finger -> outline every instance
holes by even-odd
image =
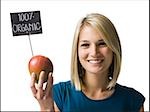
[[[53,83],[53,79],[52,72],[50,72],[48,76],[48,81],[46,86],[45,95],[46,97],[50,95],[52,95],[52,91]]]
[[[37,95],[37,99],[42,99],[44,94],[43,85],[44,81],[44,77],[45,73],[44,71],[41,71],[39,76],[38,87]]]
[[[32,92],[34,96],[36,96],[37,90],[35,86],[36,78],[36,77],[35,73],[33,73],[31,74],[31,78],[30,87]]]
[[[43,88],[44,79],[45,75],[44,77],[45,74],[45,71],[41,71],[39,77],[38,86],[39,88]]]

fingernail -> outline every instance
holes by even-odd
[[[44,74],[45,72],[46,71],[41,71],[40,74]]]
[[[52,72],[50,72],[49,75],[50,76],[52,77]]]

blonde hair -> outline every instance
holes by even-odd
[[[89,25],[99,32],[101,32],[103,35],[103,39],[107,46],[112,50],[113,54],[113,59],[112,63],[110,67],[110,74],[111,78],[109,83],[107,87],[108,89],[112,89],[115,85],[120,72],[121,66],[121,59],[122,57],[121,46],[120,42],[119,37],[115,28],[113,24],[108,18],[103,15],[97,13],[93,13],[89,14],[85,17],[80,20],[77,25],[76,28],[74,35],[73,43],[72,48],[71,66],[71,80],[74,85],[77,91],[82,89],[83,80],[81,76],[84,71],[83,67],[82,66],[79,61],[78,56],[78,47],[79,35],[81,30],[83,26],[88,25]]]

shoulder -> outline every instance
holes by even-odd
[[[135,95],[133,96],[139,96],[144,97],[140,92],[135,89],[131,87],[121,85],[117,83],[116,86],[117,91],[120,91],[118,92],[131,96]]]
[[[71,83],[70,79],[69,81],[61,82],[55,84],[54,86],[59,85],[70,85]]]
[[[124,86],[119,84],[116,84],[116,91],[118,95],[119,96],[123,98],[126,103],[128,103],[129,106],[133,109],[140,109],[140,108],[143,104],[145,100],[145,98],[140,92],[135,89],[131,87]]]
[[[54,85],[53,87],[53,91],[54,97],[57,96],[57,97],[66,98],[64,97],[70,93],[75,91],[75,88],[71,82],[72,81],[68,81],[64,82],[60,82]]]
[[[60,82],[54,85],[53,88],[54,89],[63,89],[72,88],[73,86],[71,82],[72,81],[68,81],[64,82]]]
[[[60,111],[62,111],[63,107],[64,103],[65,105],[66,99],[66,98],[70,97],[70,93],[73,91],[75,91],[74,87],[71,82],[72,81],[67,81],[65,82],[60,82],[54,85],[53,88],[53,98]]]

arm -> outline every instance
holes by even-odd
[[[54,111],[56,112],[60,112],[60,111],[57,106],[55,102],[54,103]]]
[[[142,105],[139,112],[144,112],[144,106]]]

